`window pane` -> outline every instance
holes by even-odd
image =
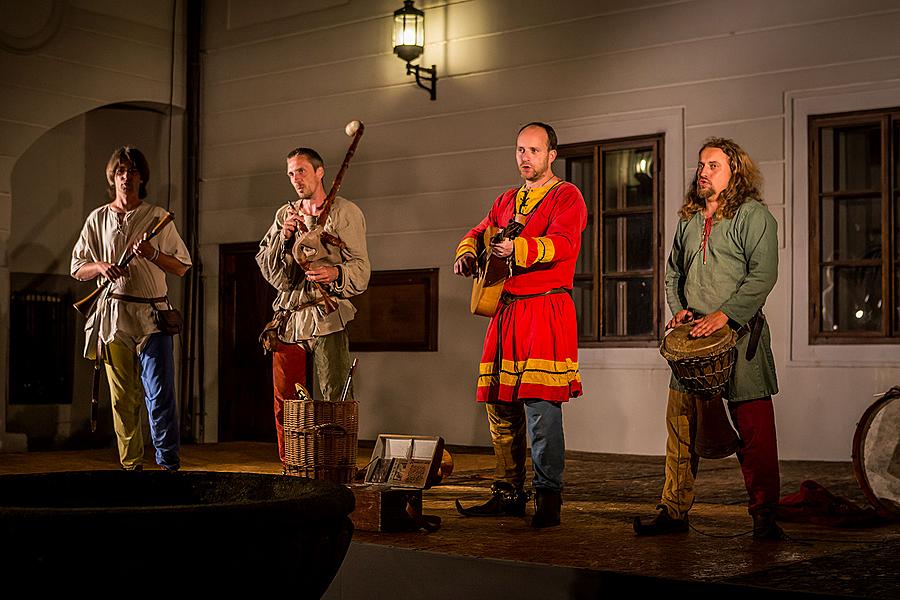
[[[604,302],[603,313],[603,335],[610,336],[630,336],[649,335],[653,333],[652,293],[652,278],[613,279],[605,279],[603,295]]]
[[[894,263],[894,334],[900,334],[900,262]]]
[[[896,258],[900,258],[900,192],[894,196],[894,229],[895,251],[894,255]],[[895,178],[900,179],[900,169],[895,176]],[[900,290],[897,291],[898,295],[900,295]]]
[[[567,159],[569,167],[568,180],[579,188],[585,200],[588,212],[588,223],[581,236],[581,249],[576,264],[576,273],[591,273],[594,268],[593,258],[596,253],[593,243],[593,191],[593,157],[575,157]]]
[[[893,176],[894,190],[900,192],[900,118],[895,118],[893,124],[893,151],[894,163],[893,167],[894,171]]]
[[[651,233],[652,223],[652,214],[637,214],[604,219],[603,245],[604,253],[604,273],[653,269],[653,237]]]
[[[578,327],[578,334],[580,338],[590,338],[594,337],[594,330],[592,306],[593,290],[593,282],[588,280],[575,280],[573,287],[573,299],[575,304]]]
[[[856,191],[881,189],[881,151],[880,124],[869,125],[853,126],[834,128],[823,128],[820,133],[821,170],[820,187],[822,192]]]
[[[591,218],[589,218],[585,228],[581,234],[581,247],[576,261],[575,272],[581,274],[592,273],[594,269],[594,257],[596,253],[594,249],[593,236],[593,223]]]
[[[824,267],[821,271],[822,299],[822,332],[850,332],[881,331],[882,322],[881,267]]]
[[[607,152],[603,153],[604,159],[604,194],[603,205],[605,209],[644,206],[651,206],[653,197],[653,154],[652,149],[635,149]]]
[[[874,258],[880,257],[882,240],[881,203],[880,198],[845,198],[836,200],[832,197],[826,197],[821,200],[821,255],[823,261]]]

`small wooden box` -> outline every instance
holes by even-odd
[[[377,438],[370,463],[366,469],[364,483],[350,486],[356,498],[356,508],[350,517],[358,530],[382,532],[418,530],[421,525],[416,519],[422,515],[422,490],[430,487],[440,466],[444,443],[440,436],[435,437],[381,434]]]

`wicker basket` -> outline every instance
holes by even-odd
[[[356,473],[358,426],[358,401],[335,402],[285,399],[284,406],[285,467],[288,474],[343,483],[351,483]]]

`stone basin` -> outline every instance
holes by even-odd
[[[58,573],[77,574],[100,583],[118,575],[143,573],[150,568],[153,582],[170,574],[185,582],[177,588],[216,589],[245,581],[267,589],[286,584],[292,589],[291,598],[320,598],[341,566],[354,530],[348,515],[354,510],[354,496],[344,485],[302,478],[250,473],[87,471],[0,476],[0,568],[5,583],[16,578],[34,583],[36,575],[51,583]],[[157,585],[148,583],[148,592]]]

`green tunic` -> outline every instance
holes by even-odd
[[[729,317],[729,325],[735,329],[745,325],[762,306],[777,280],[778,260],[777,221],[762,203],[751,200],[744,202],[733,217],[713,223],[705,253],[702,246],[705,219],[702,213],[695,213],[691,219],[678,221],[671,253],[667,262],[666,283],[667,302],[673,314],[686,308],[705,315],[721,310]],[[755,399],[775,394],[778,390],[768,324],[764,324],[756,354],[751,362],[746,360],[746,350],[750,335],[745,335],[738,342],[738,358],[723,397],[734,402]],[[673,376],[670,386],[678,391],[685,391]]]

